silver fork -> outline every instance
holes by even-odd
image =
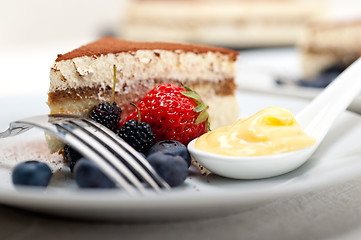
[[[145,195],[146,191],[145,188],[138,178],[139,177],[152,188],[157,192],[161,192],[163,188],[169,190],[170,186],[158,175],[150,165],[147,160],[143,157],[127,143],[110,130],[102,125],[92,120],[71,115],[55,114],[43,115],[31,117],[12,122],[7,130],[0,134],[0,138],[4,138],[17,135],[27,131],[34,127],[39,128],[69,144],[80,153],[87,158],[97,164],[102,171],[119,186],[126,190],[130,195],[134,195],[138,192]]]

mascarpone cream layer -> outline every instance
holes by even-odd
[[[304,22],[306,18],[320,14],[327,5],[322,1],[314,1],[310,2],[304,1],[279,1],[275,0],[259,1],[199,1],[195,0],[191,1],[156,1],[131,1],[127,10],[127,20],[137,22],[145,19],[149,21],[165,24],[170,22],[164,20],[177,20],[181,24],[186,24],[190,25],[193,21],[200,22],[211,22],[215,20],[228,21],[271,20],[279,19],[285,21],[296,20]],[[171,11],[176,8],[178,11]]]
[[[124,34],[130,39],[139,41],[147,39],[147,41],[160,41],[164,40],[169,41],[176,41],[180,39],[191,42],[206,43],[213,45],[235,47],[240,46],[250,47],[261,46],[274,46],[294,44],[302,31],[303,25],[296,22],[275,22],[269,21],[260,22],[256,22],[238,23],[240,22],[228,23],[226,22],[214,24],[194,24],[190,32],[188,27],[181,27],[175,23],[173,27],[164,25],[147,23],[141,24],[135,24],[128,27],[124,30]]]
[[[313,27],[311,27],[303,34],[299,44],[301,48],[306,50],[317,51],[330,51],[353,52],[357,52],[361,50],[360,44],[361,40],[361,22],[339,23],[334,23],[330,22],[330,23],[319,24]]]
[[[171,79],[189,83],[206,80],[210,82],[219,82],[226,78],[234,78],[235,72],[235,63],[229,55],[213,52],[202,53],[184,52],[180,50],[173,51],[159,50],[138,50],[134,52],[124,52],[90,57],[86,56],[55,62],[50,73],[50,86],[49,91],[64,90],[71,88],[77,88],[99,86],[104,89],[109,86],[112,87],[113,83],[113,65],[116,65],[117,70],[116,79],[116,91],[122,92],[126,91],[127,87],[138,81],[148,79]]]
[[[311,78],[318,75],[321,71],[330,66],[339,62],[344,62],[345,64],[349,64],[359,57],[361,53],[361,49],[360,45],[361,39],[361,22],[336,22],[331,20],[328,22],[319,22],[314,25],[312,25],[303,33],[298,45],[301,51],[301,59],[304,77]]]

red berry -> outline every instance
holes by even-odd
[[[208,114],[206,111],[207,107],[196,93],[188,88],[169,84],[163,84],[156,87],[147,94],[137,105],[140,111],[142,120],[150,125],[156,138],[156,142],[163,140],[175,140],[187,145],[192,140],[207,132],[209,124],[208,123]],[[137,119],[138,117],[137,110],[134,110],[121,125],[131,119]]]

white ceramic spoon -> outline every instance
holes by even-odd
[[[352,101],[361,91],[361,58],[356,61],[343,72],[308,105],[301,112],[297,114],[296,119],[306,133],[311,136],[316,138],[316,142],[313,146],[299,150],[280,154],[260,156],[229,156],[211,153],[199,150],[194,147],[195,139],[189,143],[188,148],[192,156],[196,160],[212,172],[221,176],[238,179],[255,179],[271,177],[283,174],[293,170],[297,168],[306,162],[320,144],[336,118],[345,110]]]

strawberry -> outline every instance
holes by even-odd
[[[187,145],[192,140],[207,132],[209,129],[207,106],[203,103],[200,97],[197,93],[186,87],[181,87],[171,84],[162,84],[151,90],[137,105],[141,113],[141,119],[150,125],[156,138],[155,142],[163,140],[175,140]],[[138,119],[138,114],[136,109],[127,118],[127,119],[120,124],[120,127],[126,122],[131,119]]]

